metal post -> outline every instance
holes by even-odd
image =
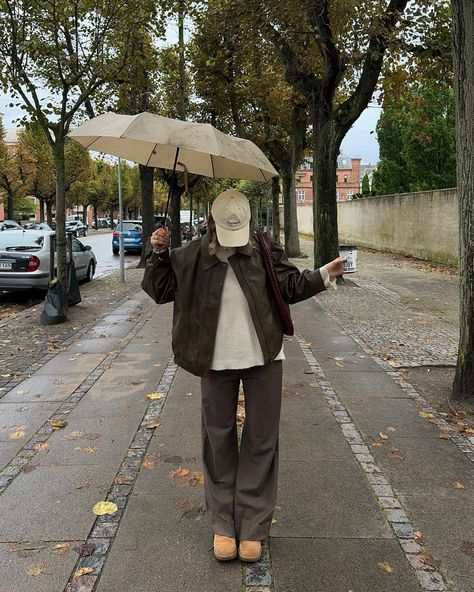
[[[123,225],[123,214],[122,191],[121,161],[121,158],[118,158],[118,181],[119,203],[119,215],[120,219],[119,240],[119,248],[120,270],[120,282],[125,283],[124,255],[124,248]]]

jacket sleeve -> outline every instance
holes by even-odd
[[[301,271],[288,260],[282,247],[273,242],[271,244],[275,272],[283,298],[290,304],[305,300],[318,293],[326,290],[326,286],[321,274],[320,270],[312,270],[306,269]]]
[[[142,289],[158,304],[162,304],[173,301],[175,297],[176,282],[174,273],[172,269],[171,258],[169,251],[157,254],[152,251],[146,256],[146,261],[144,275],[141,284]]]

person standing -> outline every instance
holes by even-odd
[[[278,472],[278,442],[282,387],[283,332],[279,315],[268,280],[260,249],[250,229],[251,213],[248,199],[238,191],[230,189],[223,192],[213,202],[206,235],[170,252],[168,230],[161,228],[152,233],[142,287],[158,304],[174,301],[172,343],[175,363],[201,378],[202,406],[202,450],[205,484],[205,500],[214,533],[214,552],[216,559],[224,561],[238,558],[253,563],[261,558],[261,541],[268,537],[276,500]],[[281,246],[271,243],[273,263],[282,297],[290,304],[305,300],[335,284],[335,278],[343,273],[344,258],[340,257],[317,270],[300,270],[290,263]],[[237,435],[236,414],[240,381],[244,389],[246,417],[239,451]]]

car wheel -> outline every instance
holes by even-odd
[[[88,267],[86,277],[86,281],[89,282],[93,279],[95,272],[95,266],[93,261],[90,261]]]
[[[119,253],[119,249],[113,248],[113,253],[114,255],[118,255]]]

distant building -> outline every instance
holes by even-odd
[[[347,201],[352,199],[355,194],[360,192],[361,174],[361,158],[353,158],[341,153],[338,158],[336,177],[336,196],[338,201]],[[313,161],[311,157],[307,157],[304,161],[302,165],[296,172],[296,186],[297,204],[301,205],[313,203],[313,191],[312,187],[313,173]]]
[[[362,185],[362,180],[366,174],[368,174],[367,175],[369,179],[369,185],[372,190],[372,179],[374,171],[377,170],[378,164],[374,164],[368,163],[370,164],[361,164],[360,167],[360,177],[361,187]]]

